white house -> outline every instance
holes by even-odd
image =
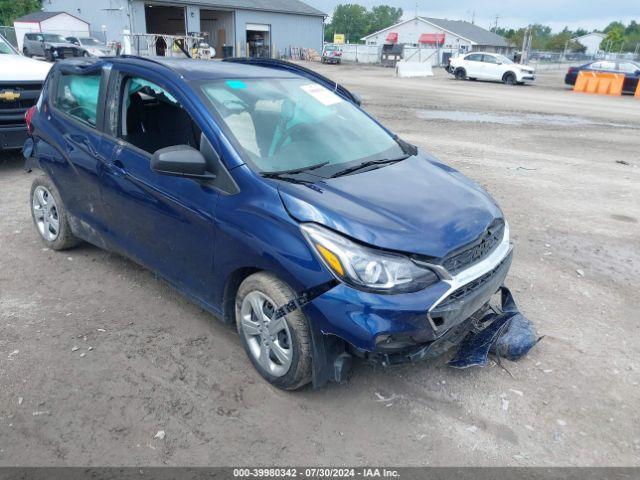
[[[588,55],[596,55],[601,50],[600,45],[606,36],[604,33],[593,32],[573,39],[582,45],[587,48],[585,52]]]
[[[14,21],[14,25],[19,52],[23,47],[24,34],[33,32],[40,33],[44,33],[59,34],[63,36],[89,36],[90,32],[90,24],[87,22],[66,12],[50,12],[38,11],[20,17]]]
[[[454,53],[463,53],[471,51],[485,51],[510,55],[514,50],[503,37],[469,22],[457,20],[451,20],[417,16],[411,19],[403,21],[362,38],[369,45],[381,45],[393,43],[415,46],[430,46]]]

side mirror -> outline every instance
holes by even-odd
[[[215,175],[207,172],[207,166],[205,158],[200,151],[188,145],[178,145],[158,150],[153,154],[150,165],[153,170],[161,174],[193,178],[206,179],[214,179]]]

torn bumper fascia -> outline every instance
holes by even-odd
[[[499,246],[486,258],[471,267],[453,276],[439,271],[442,281],[422,291],[408,294],[384,295],[360,291],[339,283],[316,297],[304,306],[304,311],[313,326],[313,340],[318,349],[314,351],[314,356],[322,365],[319,369],[324,375],[314,375],[314,385],[318,386],[327,379],[335,381],[339,368],[334,365],[336,357],[340,360],[347,344],[354,348],[347,349],[372,362],[384,365],[413,362],[438,356],[458,344],[471,332],[478,329],[481,319],[490,299],[503,285],[512,261],[512,248],[507,234]],[[409,340],[407,347],[395,352],[384,351],[381,339],[395,337]],[[328,347],[324,348],[324,342],[328,342]],[[464,289],[464,295],[458,295]]]
[[[391,336],[409,338],[417,344],[425,344],[439,339],[453,328],[469,318],[487,303],[493,294],[503,285],[512,260],[512,248],[507,233],[499,246],[484,259],[471,267],[454,275],[439,270],[441,281],[419,292],[389,295],[360,291],[342,283],[318,296],[305,307],[304,312],[311,321],[324,334],[334,335],[343,339],[357,349],[367,352],[374,352],[379,346],[381,339]]]

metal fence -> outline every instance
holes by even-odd
[[[17,48],[18,46],[18,41],[15,28],[8,26],[0,26],[0,34],[10,43]],[[73,36],[86,36],[86,31],[57,30],[47,30],[42,33],[60,34],[64,37]],[[97,30],[91,30],[89,34],[92,37],[103,42],[106,42],[106,32]]]
[[[16,48],[18,47],[17,39],[15,29],[12,27],[4,26],[0,26],[0,35],[1,35],[12,45]]]
[[[367,64],[377,64],[381,63],[383,49],[383,45],[344,44],[325,44],[328,45],[334,45],[342,50],[342,61]],[[408,61],[424,63],[429,63],[433,66],[438,66],[443,64],[443,58],[446,53],[457,53],[457,50],[447,50],[438,48],[419,46],[404,45],[402,56],[404,60]]]

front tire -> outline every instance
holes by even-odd
[[[241,283],[236,296],[235,310],[236,324],[244,349],[255,368],[267,381],[279,388],[286,390],[295,390],[311,382],[312,368],[311,335],[308,322],[302,311],[297,310],[273,322],[270,319],[277,308],[287,303],[295,297],[294,292],[284,283],[271,274],[264,272],[260,272],[250,276]]]
[[[517,84],[517,80],[515,74],[511,73],[506,73],[503,78],[503,80],[504,84],[509,85],[515,85]]]
[[[69,226],[67,213],[57,189],[48,177],[44,175],[40,175],[33,180],[30,194],[32,218],[35,226],[45,244],[50,248],[54,250],[64,250],[73,247],[80,242],[73,234]]]
[[[466,78],[466,71],[462,68],[458,68],[455,72],[455,79],[458,80],[465,80]]]

